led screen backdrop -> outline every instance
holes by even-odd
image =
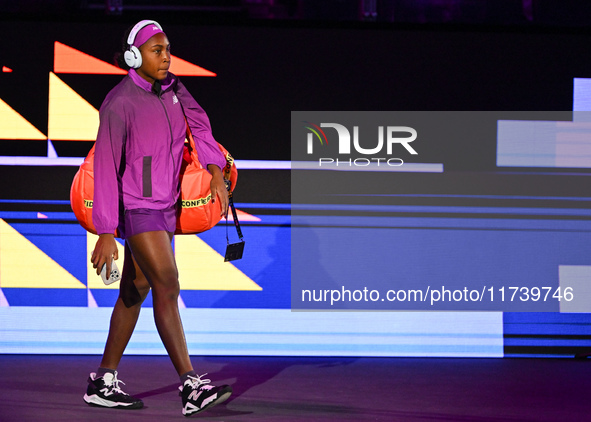
[[[585,287],[589,277],[588,238],[588,130],[571,110],[584,110],[586,82],[591,59],[586,56],[587,35],[407,28],[341,28],[261,26],[239,27],[178,25],[161,21],[172,43],[173,68],[211,117],[214,134],[236,157],[240,173],[236,197],[247,244],[243,260],[223,264],[226,228],[223,223],[204,235],[176,237],[174,246],[181,279],[181,306],[191,353],[210,354],[420,356],[572,355],[589,347],[588,308],[584,299],[572,307],[539,314],[523,309],[451,312],[292,312],[292,228],[290,185],[290,128],[292,111],[319,110],[518,110],[525,112],[479,125],[479,133],[445,142],[416,140],[421,165],[387,174],[358,197],[348,196],[341,206],[311,200],[305,211],[319,227],[318,250],[335,248],[330,226],[347,227],[352,249],[364,247],[374,232],[355,233],[360,228],[372,229],[394,253],[412,248],[433,276],[445,277],[452,270],[469,280],[473,273],[500,274],[508,270],[515,279],[536,271],[554,283],[567,279]],[[116,286],[106,288],[89,268],[88,257],[96,239],[76,224],[68,202],[70,180],[92,144],[98,125],[98,109],[106,93],[124,76],[111,62],[127,24],[107,23],[3,22],[3,27],[20,46],[0,61],[0,353],[101,353],[111,308],[117,296]],[[128,353],[165,353],[154,329],[149,298]],[[496,267],[494,253],[500,240],[528,258],[518,272]],[[555,110],[532,121],[528,111]],[[336,182],[334,195],[347,193]],[[298,253],[298,270],[306,257]]]

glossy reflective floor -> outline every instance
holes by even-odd
[[[462,422],[591,421],[591,402],[589,395],[591,380],[591,362],[587,360],[561,359],[467,359],[445,358],[365,358],[195,357],[192,362],[199,373],[207,373],[212,382],[233,384],[234,392],[230,400],[193,417],[200,420],[221,421],[453,421]],[[169,359],[163,356],[125,356],[119,369],[119,378],[125,382],[124,391],[143,399],[146,408],[139,410],[115,410],[89,407],[82,400],[89,371],[95,371],[99,356],[62,356],[0,355],[0,420],[4,422],[41,421],[159,421],[182,420],[177,378]]]

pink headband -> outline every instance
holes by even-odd
[[[147,41],[153,36],[159,33],[164,33],[159,27],[153,24],[149,24],[141,29],[137,34],[133,43],[133,45],[139,48],[142,45]]]

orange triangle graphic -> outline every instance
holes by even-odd
[[[127,75],[126,71],[106,62],[57,41],[54,42],[54,73],[96,74],[114,74]],[[215,73],[175,56],[171,56],[171,64],[170,71],[179,76],[208,76],[213,77],[217,76]]]
[[[12,69],[5,66],[2,67],[2,72],[9,73],[13,72],[12,71]]]
[[[260,222],[261,220],[260,218],[245,212],[237,209],[236,211],[237,213],[238,220],[242,222],[245,221],[249,221]],[[228,212],[228,220],[230,221],[234,221],[232,212]]]
[[[55,40],[54,57],[54,73],[96,74],[116,74],[127,75],[126,71],[108,63],[59,42]]]
[[[175,56],[171,55],[171,62],[169,70],[172,73],[179,76],[208,76],[213,77],[217,76],[216,73],[210,71]]]

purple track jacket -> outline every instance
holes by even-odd
[[[113,233],[119,224],[120,201],[124,210],[141,208],[156,209],[165,209],[175,205],[179,196],[179,176],[186,130],[184,111],[195,142],[200,162],[205,169],[209,163],[224,168],[225,159],[213,137],[208,116],[174,74],[169,73],[162,83],[160,96],[152,91],[152,85],[131,69],[126,77],[108,93],[99,111],[100,123],[95,147],[93,221],[98,234]]]

